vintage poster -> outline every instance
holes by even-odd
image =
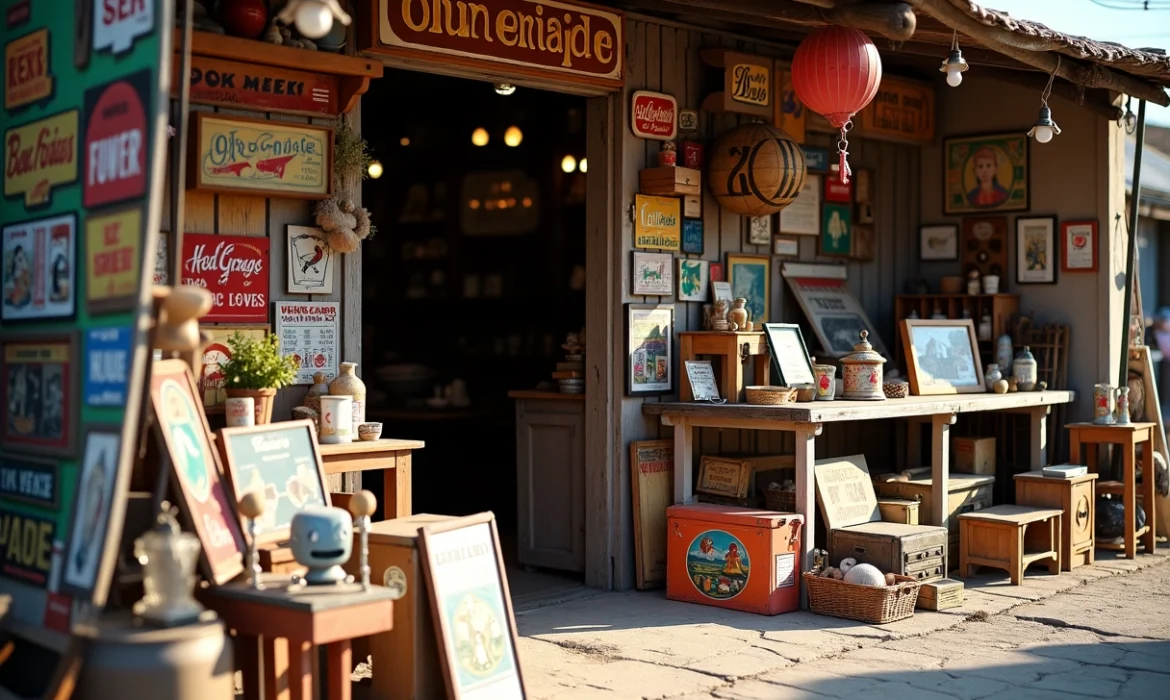
[[[70,537],[63,561],[64,566],[59,587],[61,591],[79,599],[85,599],[92,593],[100,564],[105,535],[108,524],[118,462],[121,437],[119,429],[115,426],[107,430],[91,430],[86,436]]]
[[[315,372],[323,372],[328,380],[337,375],[339,363],[340,335],[340,304],[336,302],[276,302],[275,307],[275,332],[279,335],[281,352],[285,356],[293,355],[301,365],[294,384],[312,384]]]
[[[146,114],[151,92],[152,70],[147,69],[86,91],[85,98],[85,120],[83,202],[86,207],[92,208],[140,197],[145,193],[147,168],[145,145],[149,131]]]
[[[945,189],[944,214],[989,213],[1012,211],[1026,211],[1029,207],[1029,139],[1024,133],[981,136],[944,138]]]
[[[20,501],[51,510],[57,509],[60,490],[59,478],[59,463],[55,460],[35,458],[6,454],[0,454],[0,497],[10,500]]]
[[[850,290],[845,280],[837,279],[806,277],[786,277],[788,283],[814,331],[824,353],[832,357],[842,357],[854,351],[854,345],[860,342],[860,331],[868,330],[868,340],[879,353],[888,358],[888,353],[873,324],[869,320],[861,306]]]
[[[820,230],[822,187],[822,176],[810,173],[806,177],[805,183],[797,197],[792,201],[790,205],[779,213],[779,233],[795,235],[818,235]]]
[[[860,116],[861,132],[865,137],[873,137],[924,144],[930,144],[934,138],[934,91],[929,85],[900,79],[885,74],[874,98],[862,111]]]
[[[743,298],[747,301],[748,320],[756,324],[767,322],[770,317],[771,277],[770,279],[771,260],[769,255],[758,255],[727,253],[727,271],[733,299]]]
[[[674,305],[652,305],[628,304],[627,309],[627,394],[632,395],[668,394],[673,388],[673,352],[672,345],[674,314]]]
[[[704,229],[702,219],[696,219],[688,218],[683,220],[681,249],[683,253],[701,255],[704,249]]]
[[[337,259],[322,230],[310,227],[289,225],[287,229],[287,257],[288,263],[287,280],[289,293],[318,294],[331,294],[333,290],[333,281]]]
[[[87,305],[91,312],[127,309],[135,305],[137,301],[140,279],[141,247],[143,243],[142,220],[142,209],[136,204],[127,208],[99,215],[91,215],[85,223],[87,290]]]
[[[52,551],[56,527],[54,518],[27,515],[10,510],[0,504],[0,542],[4,543],[0,550],[4,555],[0,561],[0,573],[9,578],[41,588],[45,588],[52,568]]]
[[[675,251],[681,249],[681,202],[680,198],[635,194],[635,248],[654,249]]]
[[[41,101],[51,96],[53,92],[54,82],[50,69],[49,34],[48,29],[40,29],[13,40],[5,46],[5,87],[4,108],[11,114],[19,108]]]
[[[4,416],[2,438],[7,449],[58,456],[71,456],[75,445],[77,407],[74,399],[77,386],[76,342],[72,335],[59,335],[18,338],[10,337],[0,341],[2,352],[0,378],[5,395],[2,409]]]
[[[128,327],[99,327],[86,330],[83,357],[84,370],[83,393],[85,405],[97,407],[115,407],[125,405],[128,399],[128,386],[132,348],[132,330]]]
[[[198,112],[194,124],[193,153],[189,160],[193,173],[187,184],[190,188],[283,197],[326,198],[331,191],[333,132],[331,128],[251,119],[203,112]]]
[[[215,409],[224,405],[226,398],[223,373],[221,365],[231,359],[231,351],[226,341],[237,332],[243,336],[254,339],[263,339],[268,333],[269,329],[268,325],[223,325],[221,326],[202,326],[201,331],[208,333],[211,339],[208,345],[204,349],[201,361],[202,373],[199,379],[199,392],[205,409]]]
[[[666,253],[646,253],[635,251],[633,255],[632,285],[631,293],[637,295],[648,295],[667,296],[672,294],[674,290],[673,267],[673,255]]]
[[[182,283],[202,287],[211,292],[213,299],[212,310],[200,320],[205,323],[266,323],[268,318],[270,270],[269,238],[262,236],[241,236],[185,233],[183,237],[182,266]]]
[[[777,65],[775,73],[778,87],[774,108],[774,125],[789,135],[795,141],[801,145],[806,141],[806,123],[805,107],[796,95],[792,82],[792,75],[789,67]]]
[[[848,205],[834,204],[825,204],[823,213],[820,251],[822,255],[847,256],[852,250],[852,230],[851,209]]]
[[[73,183],[78,177],[77,139],[79,124],[79,110],[72,109],[36,121],[7,129],[4,133],[4,194],[6,198],[22,197],[26,208],[50,205],[52,191],[58,186]]]
[[[3,265],[0,275],[2,279],[3,299],[0,305],[0,319],[7,321],[72,317],[76,304],[76,217],[71,214],[59,216],[5,226],[2,231]]]

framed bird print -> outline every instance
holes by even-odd
[[[329,294],[333,293],[336,258],[322,230],[312,227],[289,225],[287,229],[287,259],[288,263],[287,280],[287,292],[297,294]]]

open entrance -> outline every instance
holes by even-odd
[[[389,69],[362,99],[362,132],[381,167],[381,176],[364,181],[363,200],[378,231],[363,250],[363,377],[369,388],[367,420],[383,421],[387,434],[426,441],[426,448],[413,453],[413,512],[461,515],[490,510],[496,514],[512,595],[520,606],[581,584],[585,556],[561,558],[557,567],[525,553],[541,546],[532,536],[583,542],[583,490],[565,465],[518,458],[518,443],[531,444],[511,392],[538,389],[559,393],[563,386],[553,373],[566,370],[565,337],[585,325],[585,98],[526,88],[508,90],[492,83]],[[577,373],[563,388],[583,394],[583,378]],[[580,426],[574,440],[584,444]],[[377,494],[379,484],[365,484]]]

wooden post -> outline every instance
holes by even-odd
[[[949,434],[950,426],[956,423],[956,415],[949,413],[931,415],[932,425],[932,512],[934,525],[945,528],[948,526],[949,475]]]
[[[815,462],[815,437],[821,433],[822,425],[818,423],[797,424],[794,436],[795,440],[795,460],[796,510],[804,515],[804,528],[801,537],[801,571],[809,571],[813,565],[812,551],[815,545],[816,516],[815,481],[813,474],[813,466]],[[807,591],[801,585],[802,607],[807,608]]]
[[[674,500],[676,504],[690,503],[693,499],[693,428],[684,418],[680,418],[673,422],[674,438],[674,457],[675,461],[674,480]]]
[[[1051,410],[1051,406],[1037,406],[1030,409],[1030,442],[1029,446],[1030,460],[1030,470],[1039,470],[1047,466],[1047,417]]]

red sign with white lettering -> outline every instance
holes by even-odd
[[[152,70],[144,70],[122,79],[88,90],[85,97],[86,126],[83,153],[84,161],[83,202],[86,207],[92,208],[142,196],[146,190],[146,160],[148,131],[145,106],[149,99]]]
[[[829,202],[850,203],[852,200],[852,182],[845,183],[841,183],[839,178],[835,177],[825,178],[824,195],[824,201]]]
[[[255,111],[335,116],[343,109],[339,102],[339,77],[285,68],[265,66],[196,56],[191,56],[190,102],[216,105]],[[179,61],[176,60],[172,95],[179,87]]]
[[[270,268],[269,263],[269,238],[261,236],[238,236],[184,233],[183,239],[181,283],[204,287],[214,296],[212,310],[200,320],[206,322],[268,322]]]
[[[632,111],[631,128],[634,135],[643,138],[661,140],[673,140],[677,134],[677,103],[674,97],[660,93],[645,91],[635,91],[632,97]]]

